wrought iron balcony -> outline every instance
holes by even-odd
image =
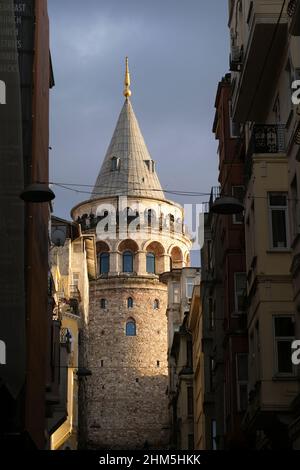
[[[251,153],[265,153],[269,154],[284,153],[285,151],[285,126],[281,124],[272,124],[268,125],[255,125],[252,132],[250,143],[248,148]]]
[[[255,154],[280,154],[285,153],[286,148],[285,141],[285,126],[281,124],[258,125],[256,124],[253,128],[249,144],[245,162],[245,171],[246,181],[248,181],[251,175],[252,171],[252,156]]]

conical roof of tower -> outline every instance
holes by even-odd
[[[155,168],[155,162],[152,160],[147,148],[129,98],[131,94],[129,89],[130,81],[128,69],[128,63],[126,62],[127,81],[125,76],[125,87],[124,94],[126,98],[122,109],[114,132],[99,173],[92,194],[91,199],[120,195],[142,197],[152,197],[160,199],[165,199]]]

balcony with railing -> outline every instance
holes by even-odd
[[[245,31],[243,36],[247,38],[244,44],[239,46],[244,52],[239,58],[238,67],[236,77],[236,85],[232,96],[233,116],[234,121],[242,123],[248,121],[263,121],[265,118],[264,114],[273,96],[273,89],[272,84],[279,68],[281,65],[281,59],[284,53],[286,44],[288,29],[288,16],[286,11],[286,7],[282,9],[283,4],[282,0],[275,0],[271,1],[261,0],[254,0],[249,3],[249,8],[241,23],[237,25],[239,30]]]
[[[252,172],[253,160],[253,156],[257,154],[268,154],[266,155],[284,154],[286,149],[285,138],[285,126],[281,124],[277,124],[259,125],[254,125],[249,143],[245,161],[245,179],[247,183],[251,176]]]

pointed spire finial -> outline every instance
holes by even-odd
[[[124,83],[125,87],[123,93],[127,100],[131,95],[130,84],[130,76],[128,62],[128,57],[126,57],[126,63],[125,78]]]

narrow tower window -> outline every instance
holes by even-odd
[[[131,251],[125,251],[123,254],[123,272],[133,272],[133,255]]]
[[[111,162],[111,171],[115,171],[119,170],[120,166],[120,159],[116,157],[112,157]]]
[[[153,308],[155,309],[159,309],[159,300],[157,299],[154,300]]]
[[[133,308],[133,298],[131,297],[130,296],[127,300],[127,308]]]
[[[101,253],[99,257],[99,268],[100,274],[104,274],[109,272],[109,253],[104,252],[106,253]]]
[[[100,305],[102,309],[106,309],[107,307],[107,300],[104,298],[103,297],[100,301]]]
[[[155,254],[151,252],[146,254],[146,267],[147,273],[151,273],[155,274]]]
[[[136,336],[136,323],[134,319],[129,319],[126,324],[126,336]]]

